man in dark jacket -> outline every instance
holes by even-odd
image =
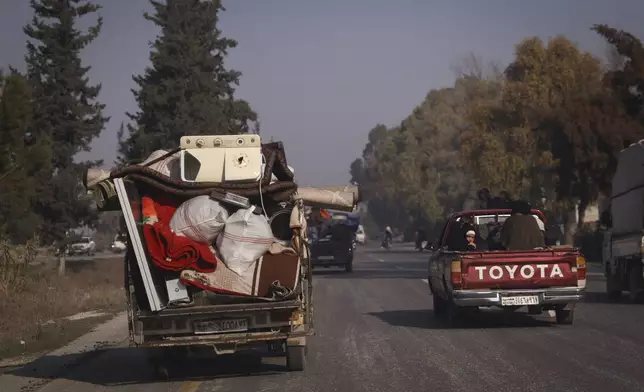
[[[545,247],[544,237],[535,218],[530,214],[531,207],[526,201],[512,201],[512,214],[504,223],[501,232],[501,243],[506,250],[528,250],[536,248]]]

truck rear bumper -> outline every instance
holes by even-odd
[[[214,335],[198,336],[198,335],[174,337],[167,337],[163,339],[146,341],[142,343],[136,343],[130,339],[130,347],[163,347],[182,346],[205,345],[219,345],[223,344],[242,345],[269,341],[273,341],[302,338],[314,335],[314,331],[311,329],[304,331],[296,331],[287,333],[271,332],[242,333],[234,334]]]
[[[502,306],[502,297],[529,296],[537,296],[539,301],[539,305],[546,304],[563,304],[577,302],[583,299],[585,292],[585,287],[559,287],[555,288],[512,290],[455,290],[452,292],[453,302],[459,306]]]

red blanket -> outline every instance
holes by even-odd
[[[185,237],[176,235],[169,229],[169,221],[176,208],[175,203],[164,203],[144,197],[144,204],[152,202],[153,206],[143,213],[147,215],[156,213],[159,221],[153,224],[144,224],[143,232],[148,251],[153,263],[161,269],[179,271],[189,268],[202,272],[213,272],[216,268],[218,260],[211,250],[209,244],[197,242]]]
[[[186,237],[179,236],[173,233],[167,225],[162,222],[158,222],[152,225],[144,225],[143,229],[148,251],[154,264],[163,269],[175,271],[179,271],[188,268],[203,272],[212,272],[216,269],[217,261],[216,257],[210,249],[208,244],[200,243],[192,240]]]

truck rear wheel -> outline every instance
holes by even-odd
[[[622,291],[620,290],[607,290],[607,293],[609,300],[615,302],[620,300],[622,296]]]
[[[562,308],[560,309],[555,309],[555,314],[556,322],[557,324],[566,325],[572,325],[574,321],[574,308]]]
[[[632,303],[641,303],[644,296],[644,292],[643,288],[644,284],[644,280],[642,276],[642,265],[640,261],[635,261],[630,271],[629,276],[629,298]]]
[[[442,298],[436,294],[433,294],[433,312],[436,317],[442,317],[446,315],[448,308],[447,310],[448,305],[447,301]]]
[[[306,346],[287,346],[286,351],[286,361],[288,370],[293,371],[303,371],[306,366]]]
[[[622,293],[621,281],[619,276],[615,275],[611,273],[611,268],[607,263],[606,268],[606,292],[610,301],[617,301],[621,299]]]
[[[473,311],[473,309],[460,307],[450,302],[447,305],[447,311],[446,309],[447,317],[447,322],[450,327],[456,327],[460,325],[463,321],[468,311]]]

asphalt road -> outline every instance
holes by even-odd
[[[516,392],[523,391],[644,391],[644,306],[628,304],[609,304],[602,293],[603,278],[597,270],[590,274],[588,300],[578,306],[575,325],[557,327],[547,315],[534,317],[523,314],[502,314],[497,311],[484,311],[472,319],[469,328],[450,329],[433,318],[426,279],[426,253],[421,254],[395,247],[388,251],[362,246],[355,260],[354,273],[330,270],[316,271],[314,293],[317,335],[311,338],[307,369],[300,373],[286,373],[281,358],[260,358],[248,356],[188,360],[168,381],[155,377],[143,351],[123,348],[110,349],[86,359],[63,376],[44,385],[41,390],[48,392],[75,391],[161,392],[228,391],[322,392],[341,391],[351,392],[456,391]]]

